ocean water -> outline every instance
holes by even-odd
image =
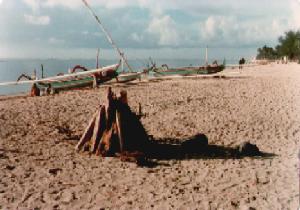
[[[76,65],[80,65],[85,67],[89,69],[94,69],[96,65],[95,59],[70,59],[66,60],[56,59],[10,59],[6,60],[0,60],[0,82],[16,81],[18,77],[22,74],[33,75],[35,69],[38,77],[41,78],[41,63],[44,67],[44,77],[54,76],[60,73],[67,73],[68,69],[72,68]],[[155,60],[156,66],[161,66],[162,64],[166,64],[171,67],[190,66],[203,65],[205,60],[187,59],[170,59],[168,60]],[[6,95],[17,94],[29,91],[31,85],[25,84],[27,85],[20,85],[0,86],[0,95]],[[129,63],[135,71],[140,71],[150,65],[149,59],[140,59],[138,60],[129,60]],[[118,63],[118,60],[100,60],[98,65],[104,66],[113,64]],[[226,60],[226,63],[236,64],[238,61],[230,60]],[[222,63],[224,60],[218,60],[218,63]]]

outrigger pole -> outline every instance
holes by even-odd
[[[106,29],[102,23],[99,18],[95,13],[91,7],[89,5],[86,0],[82,0],[82,1],[89,10],[90,14],[95,18],[99,25],[101,29],[104,33],[108,41],[118,53],[122,60],[129,69],[132,73],[133,72],[132,68],[131,68],[126,59],[124,55],[115,43],[112,38],[110,34]]]

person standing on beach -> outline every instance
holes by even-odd
[[[243,58],[242,57],[239,61],[239,69],[242,69],[242,65],[245,64],[245,59]]]

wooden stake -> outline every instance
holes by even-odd
[[[122,132],[121,115],[121,114],[117,109],[116,113],[116,117],[117,131],[119,142],[120,148],[120,152],[123,152],[124,150],[124,141]]]
[[[98,114],[98,112],[96,112],[93,116],[88,125],[81,138],[75,148],[75,149],[78,153],[83,147],[91,138],[92,137],[95,124],[96,117]]]
[[[93,76],[93,88],[97,88],[98,87],[97,78],[94,74]]]
[[[90,152],[95,153],[97,149],[104,131],[106,126],[106,125],[105,106],[101,106],[99,111],[96,117],[95,122],[92,138],[91,136],[91,143]]]
[[[119,98],[120,102],[125,103],[123,104],[128,104],[127,91],[123,90],[121,90],[120,93],[120,97]]]

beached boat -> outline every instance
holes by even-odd
[[[225,68],[225,61],[224,59],[223,64],[219,65],[218,65],[217,61],[214,61],[210,66],[208,63],[208,50],[206,47],[206,61],[204,66],[193,66],[183,67],[169,68],[167,64],[164,64],[160,67],[156,67],[156,65],[151,59],[152,65],[151,69],[149,70],[153,72],[153,76],[159,77],[162,76],[168,76],[177,75],[186,76],[198,74],[214,74],[223,71]]]
[[[88,70],[81,72],[76,72],[59,76],[54,77],[52,78],[48,78],[47,80],[36,82],[37,87],[41,89],[42,88],[50,88],[52,92],[53,91],[67,90],[76,88],[87,87],[91,87],[108,81],[114,78],[118,75],[116,71],[118,69],[119,65],[120,64],[116,64],[114,65],[105,67],[92,70]]]
[[[187,67],[169,68],[167,68],[169,67],[165,64],[161,66],[163,67],[153,68],[152,67],[153,75],[157,77],[161,76],[165,76],[178,75],[185,76],[199,74],[214,74],[222,71],[225,69],[225,65],[224,64],[220,65],[215,64],[211,65],[203,66],[194,66],[196,67],[191,66]]]
[[[96,84],[99,84],[110,80],[114,78],[118,75],[116,72],[120,64],[113,64],[115,65],[108,66],[101,68],[89,70],[61,75],[50,77],[39,79],[35,77],[30,77],[26,75],[21,75],[27,79],[26,81],[19,80],[23,77],[19,77],[18,81],[12,82],[8,82],[0,83],[0,86],[10,85],[29,84],[33,84],[38,90],[44,89],[48,91],[55,92],[62,90],[66,90],[75,88],[86,87],[90,86],[91,87]]]

